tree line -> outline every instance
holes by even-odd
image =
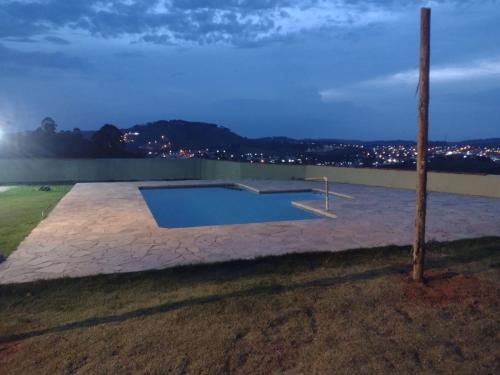
[[[112,124],[105,124],[88,138],[78,127],[70,131],[58,131],[58,126],[55,120],[50,117],[46,117],[41,122],[40,126],[33,131],[7,134],[0,147],[0,157],[9,158],[22,158],[26,157],[49,158],[101,158],[124,157],[134,157],[135,155],[126,149],[122,131]]]

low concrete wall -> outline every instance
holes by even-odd
[[[193,159],[181,160],[149,159],[0,159],[0,184],[59,182],[109,181],[189,179],[274,179],[278,180],[297,179],[320,176],[326,176],[333,182],[411,189],[415,189],[415,172],[405,171],[358,168],[344,168],[317,166],[302,166],[241,163],[236,162]],[[483,196],[500,198],[500,175],[476,175],[429,172],[428,186],[430,191]]]
[[[328,167],[308,166],[306,175],[307,177],[318,176],[328,176],[332,181],[357,184],[398,188],[411,189],[415,189],[416,183],[416,173],[412,171],[386,170],[380,169],[356,168],[342,168]],[[500,198],[500,176],[496,175],[480,175],[428,172],[428,187],[429,191],[482,196],[495,197]]]
[[[200,160],[195,159],[181,160],[149,159],[0,159],[0,184],[17,183],[69,182],[102,181],[153,180],[174,179],[198,179],[200,174]]]
[[[207,160],[201,160],[201,174],[200,178],[205,179],[266,179],[283,180],[295,178],[304,178],[306,169],[305,166],[279,165],[242,163],[238,162]]]
[[[203,160],[201,168],[202,173],[201,178],[208,179],[222,179],[226,178],[245,179],[253,178],[258,179],[285,179],[327,176],[330,180],[335,182],[408,189],[414,189],[416,184],[416,173],[412,171],[407,171],[361,168],[344,168],[320,166],[310,166],[267,165],[223,161]],[[478,175],[429,172],[428,177],[428,187],[430,191],[483,196],[500,198],[500,175]]]

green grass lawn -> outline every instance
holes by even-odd
[[[23,186],[14,188],[5,192],[0,193],[0,256],[6,257],[16,249],[19,244],[31,231],[50,211],[65,194],[71,189],[71,185],[63,185],[61,186],[52,186],[52,190],[48,192],[38,191],[38,186]]]
[[[427,260],[428,285],[421,287],[408,282],[407,274],[411,260],[409,247],[393,247],[337,253],[300,254],[200,266],[181,267],[168,270],[56,280],[0,287],[0,374],[331,374],[404,374],[408,373],[485,374],[500,373],[500,237],[430,244]]]

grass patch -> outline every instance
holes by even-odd
[[[0,193],[0,257],[6,257],[16,249],[19,244],[53,208],[57,203],[72,187],[68,185],[61,185],[59,186],[52,186],[52,190],[47,192],[38,191],[37,187],[29,186],[23,186],[14,188],[5,192]]]
[[[337,253],[298,254],[216,264],[185,267],[156,271],[55,280],[0,287],[0,372],[12,374],[45,373],[99,374],[104,373],[242,374],[421,373],[499,373],[500,359],[500,237],[431,244],[427,259],[428,274],[440,276],[415,293],[406,278],[410,261],[409,247],[392,247]]]

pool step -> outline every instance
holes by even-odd
[[[336,218],[338,217],[334,213],[329,211],[325,211],[324,209],[317,208],[307,204],[308,203],[293,201],[291,203],[293,206],[306,211],[314,213],[318,215],[324,216],[330,218]]]

